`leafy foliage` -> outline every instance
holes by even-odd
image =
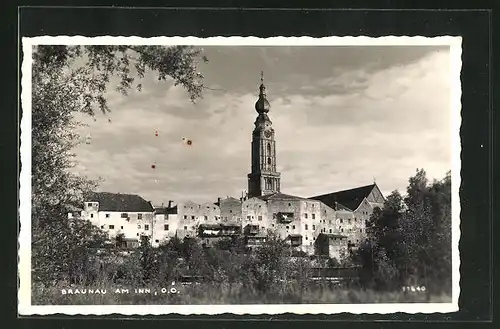
[[[74,113],[83,113],[93,116],[99,111],[105,113],[110,111],[106,99],[106,93],[111,80],[117,76],[119,80],[117,89],[125,95],[137,78],[143,78],[147,70],[156,72],[159,80],[172,79],[176,85],[182,85],[188,92],[192,101],[201,96],[203,89],[203,76],[196,70],[201,50],[188,46],[170,47],[144,46],[35,46],[33,54],[32,80],[32,266],[34,278],[49,285],[62,278],[78,276],[87,259],[83,252],[90,246],[102,246],[106,237],[95,227],[82,223],[77,219],[67,219],[67,212],[78,211],[87,192],[95,189],[100,181],[91,181],[86,178],[71,173],[68,169],[75,166],[74,155],[70,151],[81,142],[74,129],[82,124],[74,119]],[[137,89],[141,90],[141,84],[136,84]]]
[[[421,169],[416,172],[415,176],[410,178],[405,199],[396,190],[388,197],[382,209],[375,209],[367,225],[367,239],[360,248],[356,256],[358,261],[362,264],[361,281],[364,285],[380,289],[394,289],[405,284],[424,285],[429,289],[438,292],[451,292],[451,177],[449,172],[441,181],[428,182],[425,171]]]

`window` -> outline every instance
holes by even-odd
[[[361,232],[359,233],[362,233],[362,229],[358,230]]]
[[[128,214],[126,213],[121,213],[121,218],[128,218]]]
[[[90,218],[93,218],[94,214],[90,214]]]
[[[344,232],[343,228],[342,230],[341,228],[341,232]]]
[[[343,219],[340,219],[340,223],[343,223]]]
[[[138,227],[136,228],[141,229],[141,225],[140,224],[136,226]]]
[[[276,224],[271,224],[272,227],[276,226],[274,225]]]
[[[308,218],[308,214],[306,213],[304,214],[306,219]]]
[[[289,228],[289,226],[286,226],[287,231]]]
[[[270,143],[267,143],[267,153],[270,154],[271,152],[271,147]]]
[[[292,229],[295,229],[295,225],[294,226],[293,224]]]
[[[110,214],[106,214],[105,216],[106,218],[110,218]]]
[[[90,203],[87,203],[87,206],[90,207],[92,206],[92,203],[88,202]]]
[[[329,220],[329,224],[331,224],[331,220]]]
[[[305,224],[305,230],[308,230],[308,226],[309,225]]]
[[[315,214],[312,214],[312,219],[315,219]]]
[[[357,222],[357,218],[354,218],[354,221]]]
[[[265,227],[263,226],[261,226],[261,230],[265,230]]]
[[[191,219],[194,220],[195,218],[195,216],[191,216]]]
[[[258,221],[262,221],[262,216],[259,215],[258,217]]]
[[[351,219],[348,219],[348,223],[351,224]]]
[[[185,218],[183,219],[187,219],[187,215],[182,216]]]
[[[114,229],[114,225],[109,225],[109,229]]]
[[[308,240],[308,236],[307,237],[306,235],[305,240]]]
[[[291,205],[291,203],[288,203],[289,208]]]
[[[136,216],[139,216],[137,218],[138,220],[142,220],[142,214],[140,213]]]
[[[204,216],[204,220],[208,220],[208,216]]]
[[[101,229],[104,229],[104,225],[103,226],[102,224]]]
[[[169,229],[169,225],[167,224],[165,225],[164,226],[164,230],[168,231]]]
[[[329,233],[332,233],[332,229],[329,229]]]
[[[232,213],[232,210],[230,210],[230,213]]]
[[[315,230],[316,229],[314,224],[313,226],[312,224],[312,229]]]
[[[247,216],[247,220],[251,220],[251,216]]]
[[[149,230],[149,225],[145,224],[147,225],[144,225],[144,229],[146,230]]]
[[[123,229],[123,226],[121,226],[121,229]]]
[[[310,246],[312,246],[312,242],[310,242]]]
[[[187,226],[184,226],[184,230],[187,230]]]
[[[139,236],[139,233],[135,234],[138,236]]]
[[[159,243],[159,240],[157,239],[154,241],[157,243]]]

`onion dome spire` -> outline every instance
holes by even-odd
[[[261,71],[261,84],[259,88],[260,89],[259,98],[255,104],[255,108],[258,113],[260,114],[264,114],[270,111],[270,104],[266,98],[266,88],[263,81],[263,71]]]

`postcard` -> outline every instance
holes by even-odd
[[[460,198],[461,37],[285,37],[267,38],[245,37],[160,37],[152,38],[126,37],[42,36],[22,39],[21,144],[19,263],[19,314],[154,314],[243,314],[426,313],[458,311],[459,281]]]

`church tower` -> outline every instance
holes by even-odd
[[[280,191],[280,173],[276,171],[276,159],[275,132],[272,127],[272,123],[267,114],[270,109],[270,104],[266,98],[266,88],[263,82],[263,72],[261,72],[261,81],[259,98],[255,104],[255,108],[258,114],[252,136],[251,153],[251,172],[248,176],[248,198],[275,193]]]

